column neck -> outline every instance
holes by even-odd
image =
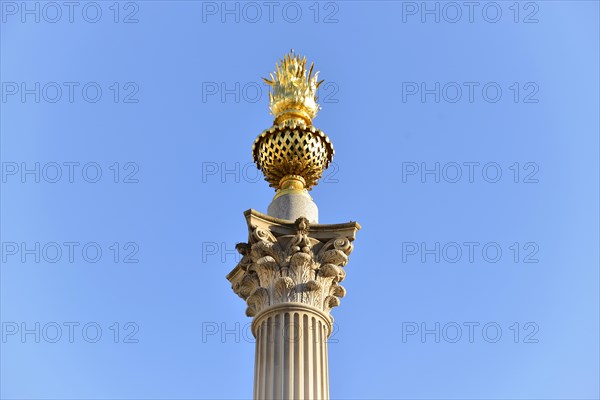
[[[333,327],[333,319],[330,315],[315,307],[300,303],[281,303],[264,309],[253,319],[251,328],[254,336],[257,337],[257,327],[261,324],[263,320],[277,314],[286,313],[298,313],[313,314],[315,318],[319,318],[323,323],[326,328],[326,336],[328,337],[331,335]]]

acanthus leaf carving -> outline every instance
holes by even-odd
[[[300,218],[294,222],[291,234],[283,234],[281,229],[275,232],[256,225],[250,225],[249,243],[240,243],[235,247],[243,256],[238,266],[244,273],[238,284],[234,285],[234,291],[247,302],[247,315],[256,317],[265,307],[282,303],[294,302],[307,304],[327,312],[340,304],[339,299],[345,296],[346,290],[338,284],[345,278],[344,267],[353,248],[352,239],[344,236],[337,236],[332,231],[332,236],[325,240],[311,237],[311,228],[307,218]]]

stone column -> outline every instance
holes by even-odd
[[[320,224],[311,225],[306,218],[299,218],[293,223],[250,210],[245,213],[249,231],[249,243],[240,243],[236,247],[243,257],[227,278],[232,284],[233,291],[247,302],[246,315],[253,317],[252,330],[256,340],[254,399],[329,399],[329,388],[327,340],[332,331],[333,319],[330,314],[331,309],[340,304],[339,298],[345,296],[345,289],[339,284],[345,277],[344,267],[353,248],[352,242],[361,226],[355,222],[331,225]]]
[[[253,323],[255,337],[257,338],[255,367],[254,394],[254,399],[329,399],[327,344],[326,340],[330,333],[331,324],[329,319],[318,310],[311,307],[300,305],[279,305],[262,313]]]

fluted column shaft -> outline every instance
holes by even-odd
[[[346,274],[344,268],[353,249],[352,243],[360,225],[354,222],[326,225],[311,225],[307,219],[302,217],[293,222],[279,219],[250,210],[245,213],[248,225],[249,239],[247,243],[238,243],[235,248],[243,255],[238,264],[227,276],[234,290],[247,304],[246,315],[253,318],[252,329],[256,342],[254,398],[262,400],[298,399],[329,400],[329,386],[327,340],[332,330],[333,318],[330,310],[338,305],[347,292],[341,284]]]
[[[321,311],[299,303],[277,305],[266,310],[256,317],[253,323],[253,332],[256,337],[255,374],[254,385],[254,399],[280,400],[303,399],[329,400],[329,392],[327,337],[331,331],[331,320]]]

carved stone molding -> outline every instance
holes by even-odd
[[[345,277],[344,267],[353,248],[353,241],[360,226],[357,222],[330,225],[320,224],[310,225],[307,219],[301,217],[293,223],[268,216],[249,209],[245,214],[248,223],[249,239],[247,243],[240,243],[235,247],[243,257],[227,277],[231,283],[234,292],[247,302],[246,316],[257,317],[266,308],[285,303],[299,303],[314,307],[328,315],[331,309],[339,305],[346,292],[340,283]]]

